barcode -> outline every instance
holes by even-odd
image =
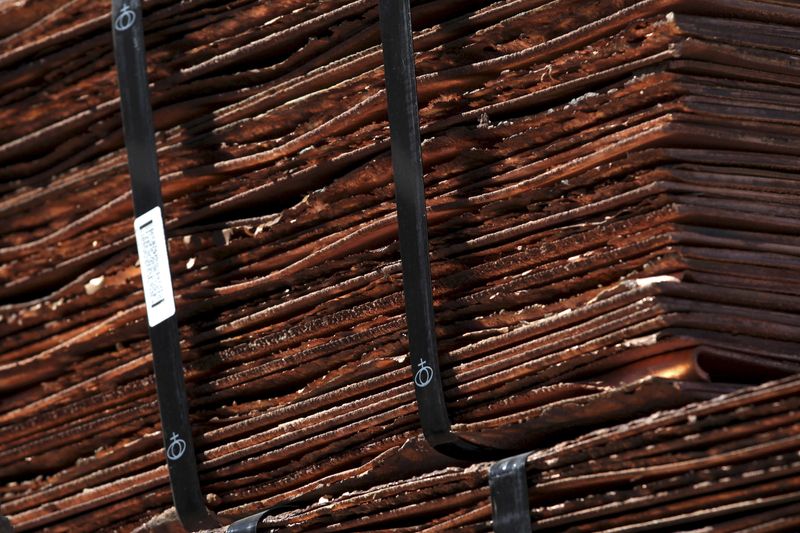
[[[175,314],[175,309],[163,222],[160,207],[156,207],[135,219],[134,225],[146,306],[149,326],[153,327]]]

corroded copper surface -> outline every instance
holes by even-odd
[[[749,0],[487,1],[428,0],[413,7],[435,308],[445,393],[457,431],[473,442],[509,449],[543,449],[530,457],[532,517],[540,529],[563,531],[651,527],[736,531],[756,524],[792,531],[799,511],[796,381],[748,388],[800,372],[800,216],[797,169],[800,165],[800,9],[790,3]],[[144,2],[148,60],[174,284],[201,482],[210,507],[227,521],[300,496],[318,502],[269,520],[272,526],[292,530],[489,530],[487,465],[466,466],[433,453],[421,437],[408,361],[376,2],[369,0],[234,2],[152,0]],[[86,531],[176,528],[161,444],[138,263],[107,11],[95,1],[0,2],[0,479],[0,511],[20,530]]]

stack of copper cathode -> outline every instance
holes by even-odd
[[[533,525],[549,531],[738,530],[797,531],[800,512],[800,377],[800,246],[800,8],[789,2],[736,0],[475,1],[431,0],[412,3],[436,324],[445,393],[454,431],[473,444],[527,452]],[[201,483],[209,507],[224,523],[293,500],[301,504],[265,518],[265,527],[292,530],[491,530],[487,464],[456,461],[431,450],[422,435],[409,362],[377,1],[152,0],[144,2],[146,49],[182,352]],[[139,269],[108,4],[91,0],[0,2],[0,511],[18,531],[123,531],[177,528],[164,453]]]
[[[601,430],[534,453],[526,460],[534,531],[563,532],[616,531],[797,531],[800,524],[800,379],[775,382]],[[283,516],[269,518],[268,525],[274,528],[326,530],[380,530],[388,524],[405,523],[398,531],[492,531],[488,484],[489,464],[478,464],[468,468],[449,468],[353,492]]]

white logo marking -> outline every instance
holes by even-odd
[[[127,4],[122,7],[120,12],[116,18],[114,24],[115,29],[119,31],[124,31],[130,28],[134,24],[136,20],[136,16],[134,11]]]
[[[433,378],[433,371],[431,367],[427,365],[426,361],[422,360],[419,364],[419,368],[414,377],[414,381],[417,386],[421,388],[426,387],[430,383]]]
[[[167,455],[168,459],[173,460],[177,460],[181,458],[186,451],[187,445],[185,441],[179,437],[177,433],[173,432],[170,441],[171,442],[167,450]]]

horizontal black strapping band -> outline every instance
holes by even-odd
[[[115,56],[118,72],[124,133],[130,172],[135,215],[139,217],[157,208],[163,210],[151,108],[147,78],[141,0],[112,0],[112,23]],[[192,531],[216,527],[220,524],[207,507],[201,491],[192,436],[179,342],[178,324],[174,313],[149,328],[154,361],[155,375],[165,449],[174,504],[179,518],[185,528]],[[162,226],[151,235],[164,235],[160,210],[157,223]],[[137,229],[152,231],[149,222]],[[147,305],[153,307],[165,304],[162,300]],[[139,254],[144,276],[144,264],[141,248]],[[171,279],[169,285],[169,301],[172,302]],[[154,242],[154,246],[166,246],[165,242]],[[167,269],[167,280],[169,275],[168,264],[160,266]]]
[[[422,428],[426,439],[437,451],[455,458],[469,460],[501,457],[508,453],[478,446],[464,440],[452,432],[441,379],[435,328],[422,163],[419,118],[409,0],[380,0],[379,16],[383,49],[391,140],[391,149],[395,183],[406,314],[412,370]]]
[[[493,529],[495,533],[532,533],[531,519],[526,468],[526,463],[529,453],[525,453],[495,462],[490,469],[489,482],[491,494]]]
[[[282,503],[239,520],[230,525],[226,530],[227,533],[258,533],[260,524],[265,517],[276,514],[293,510],[301,509],[313,503],[311,500],[298,500]]]
[[[258,531],[259,525],[263,518],[270,514],[270,510],[262,511],[239,520],[228,526],[226,531],[229,533],[257,533]]]

